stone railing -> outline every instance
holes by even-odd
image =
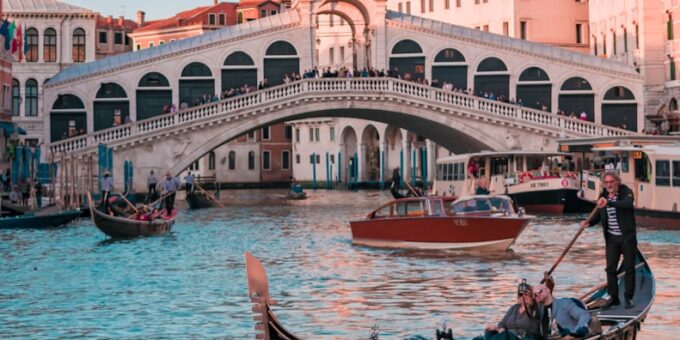
[[[271,106],[307,97],[312,99],[342,95],[369,96],[390,96],[406,100],[414,100],[422,103],[447,109],[458,109],[468,114],[482,118],[508,120],[518,124],[576,136],[620,136],[634,134],[629,131],[562,116],[547,112],[474,96],[458,92],[453,92],[392,78],[323,78],[319,79],[306,79],[183,110],[170,114],[164,114],[152,118],[115,127],[93,133],[56,142],[49,145],[49,150],[54,154],[69,152],[86,152],[94,149],[99,143],[110,144],[147,137],[157,132],[180,128],[206,120],[223,119],[233,115],[248,114],[249,110]]]

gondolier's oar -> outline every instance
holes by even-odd
[[[550,269],[545,274],[543,279],[541,280],[541,284],[545,283],[546,280],[552,273],[563,259],[585,228],[579,227],[579,229],[570,242],[556,261]],[[594,217],[596,213],[599,213],[599,208],[595,207],[588,216],[586,220],[590,220]]]
[[[208,197],[212,200],[218,205],[222,208],[225,208],[216,198],[205,190],[197,183],[194,185],[200,190]]]
[[[417,197],[423,196],[417,192],[407,181],[404,181],[404,182],[412,193]]]
[[[160,198],[153,202],[144,206],[146,208],[153,206],[164,199],[165,198],[170,195],[176,192],[177,191],[171,191],[161,196]]]
[[[131,203],[125,196],[126,195],[120,195],[123,200],[131,207],[134,209],[135,213],[139,213],[139,211],[136,207],[136,206]]]

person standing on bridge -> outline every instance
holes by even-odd
[[[147,200],[150,202],[154,200],[154,198],[157,194],[157,187],[158,181],[155,175],[153,170],[151,170],[149,175],[147,179],[148,189],[148,196]]]
[[[174,207],[176,192],[180,185],[179,180],[175,177],[171,175],[170,171],[167,171],[165,180],[163,184],[164,193],[166,196],[164,200],[166,208],[167,214],[168,216],[172,215],[172,211]]]

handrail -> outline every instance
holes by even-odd
[[[317,98],[321,95],[332,97],[339,95],[373,96],[378,95],[395,95],[399,98],[424,101],[428,104],[436,104],[446,108],[465,109],[467,114],[484,118],[505,119],[581,136],[619,136],[632,134],[634,132],[558,115],[552,113],[457,92],[448,91],[394,78],[381,77],[374,78],[333,78],[305,79],[182,110],[173,113],[160,115],[149,119],[125,124],[88,134],[75,137],[49,144],[49,150],[54,154],[66,152],[88,152],[101,143],[109,144],[135,137],[145,137],[152,133],[184,126],[190,123],[229,118],[235,114],[240,116],[239,110],[258,108],[268,105],[278,105],[282,102],[307,96]]]

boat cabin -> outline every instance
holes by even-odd
[[[487,216],[492,213],[502,213],[508,215],[515,214],[511,198],[503,195],[476,195],[463,197],[459,199],[454,199],[450,197],[438,197],[440,196],[408,198],[394,200],[386,204],[372,212],[367,216],[368,219],[391,218],[406,218],[428,216],[463,215],[469,215],[478,214]]]

